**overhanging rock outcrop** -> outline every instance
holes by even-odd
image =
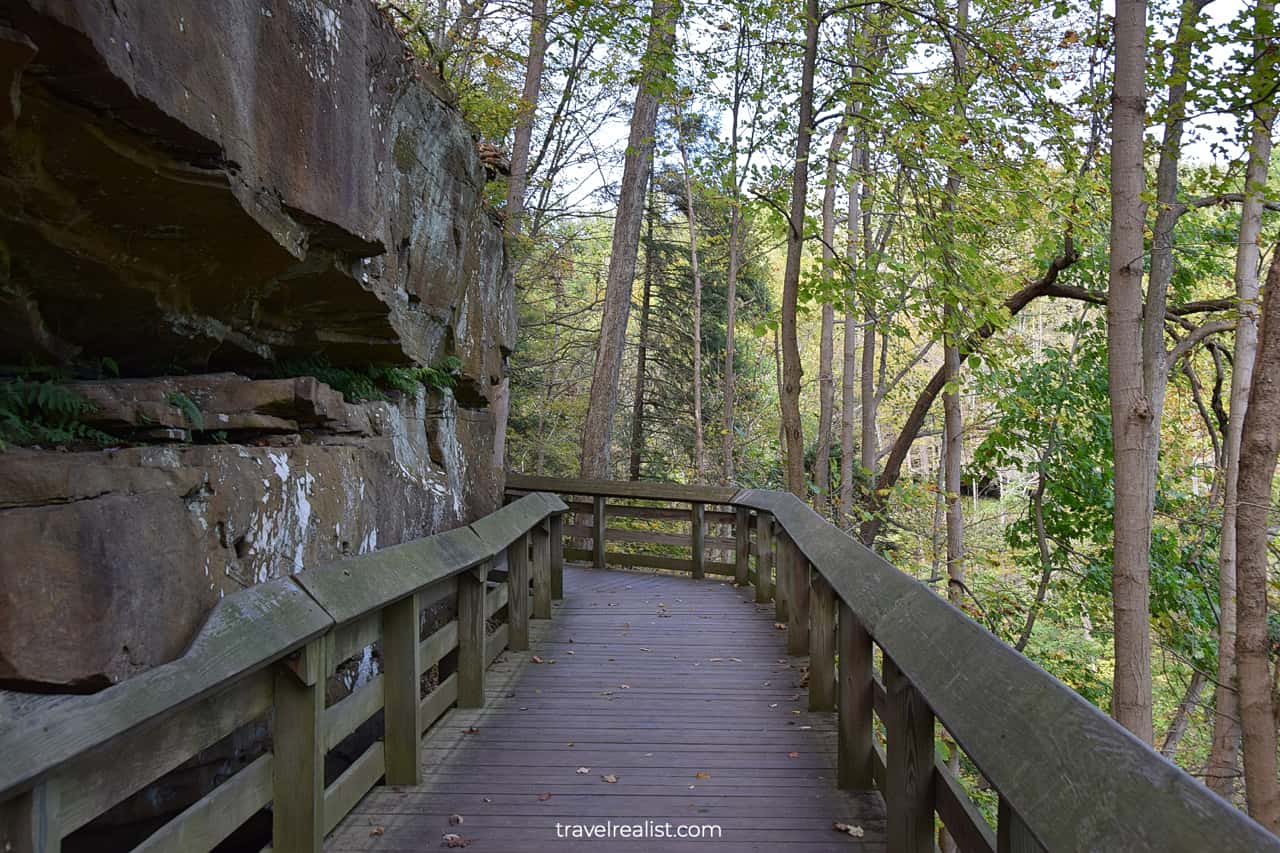
[[[501,501],[506,362],[514,340],[513,296],[498,221],[484,203],[485,175],[471,135],[442,85],[407,57],[401,39],[368,0],[0,0],[0,365],[40,364],[98,380],[71,386],[96,406],[91,425],[120,439],[112,450],[9,449],[0,463],[0,683],[84,690],[177,657],[219,594],[321,562],[456,526],[494,509]],[[427,388],[359,406],[305,375],[313,367],[361,370],[372,365],[438,365],[457,364],[452,391]]]

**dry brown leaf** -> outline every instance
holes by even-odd
[[[612,784],[618,782],[618,777],[613,774],[606,774],[601,777],[604,782]]]
[[[375,826],[371,829],[370,834],[371,837],[376,836],[382,836],[385,832],[385,827],[378,825],[380,826]]]
[[[463,733],[468,735],[475,734],[479,732],[479,727],[472,726],[463,730]]]
[[[711,778],[711,774],[707,772],[703,771],[697,771],[694,778],[698,779],[703,780]]]
[[[549,792],[544,792],[538,795],[539,801],[545,802],[551,799],[553,795]]]
[[[778,630],[785,630],[788,626],[784,623],[780,622],[774,622],[774,628]]]
[[[856,838],[861,838],[865,835],[862,827],[858,825],[849,824],[841,822],[833,822],[833,830],[844,833]]]
[[[449,848],[464,848],[470,845],[471,840],[455,833],[447,833],[442,836],[443,845]]]
[[[541,657],[537,655],[533,655],[531,658],[532,663],[537,664],[541,664],[545,661]]]
[[[460,825],[464,823],[464,819],[462,815],[458,814],[451,814],[448,820],[450,825],[455,826]]]
[[[787,754],[790,759],[795,759],[799,758],[799,752],[792,751]]]
[[[590,773],[590,767],[580,766],[575,772],[579,775],[586,775]]]

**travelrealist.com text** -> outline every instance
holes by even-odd
[[[690,839],[719,839],[722,835],[721,826],[713,824],[676,824],[651,820],[640,822],[616,822],[610,820],[603,823],[581,824],[556,822],[555,826],[557,839],[599,840],[606,839],[658,839],[667,838]]]

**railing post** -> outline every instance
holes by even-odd
[[[788,552],[788,587],[787,591],[788,605],[788,653],[792,655],[804,655],[809,653],[809,581],[810,569],[808,561],[796,543],[788,535],[782,539],[782,545]]]
[[[843,789],[869,790],[874,787],[872,755],[872,713],[874,700],[871,638],[848,605],[841,600],[839,604],[838,626],[839,634],[838,648],[839,654],[838,786]]]
[[[774,585],[775,621],[779,623],[786,623],[788,618],[788,600],[790,580],[789,559],[789,553],[785,545],[785,534],[777,520],[771,518],[771,529],[774,548],[773,560],[774,568]]]
[[[705,504],[698,502],[691,502],[691,540],[692,562],[692,575],[694,579],[703,579],[705,575]]]
[[[58,853],[61,849],[61,835],[58,814],[58,799],[56,782],[47,781],[8,801],[0,804],[0,851],[7,853]]]
[[[771,514],[759,510],[756,516],[756,550],[757,548],[755,599],[756,603],[767,603],[773,594],[772,584],[773,564],[773,553],[771,525]]]
[[[887,709],[884,721],[887,741],[885,801],[887,808],[887,848],[895,853],[931,853],[934,849],[934,790],[934,715],[919,692],[886,653],[882,659]]]
[[[324,835],[324,741],[323,720],[325,697],[325,678],[328,671],[325,655],[326,642],[322,637],[305,646],[294,660],[277,664],[274,680],[273,755],[273,794],[272,799],[273,833],[272,847],[277,853],[319,853]]]
[[[998,853],[1045,853],[1045,849],[1033,835],[1017,813],[1002,795],[998,804],[997,847]]]
[[[750,544],[749,513],[747,508],[739,506],[735,508],[734,532],[735,536],[735,585],[744,587],[749,581],[749,554]]]
[[[809,706],[812,711],[828,711],[834,709],[836,700],[835,665],[835,632],[837,599],[834,591],[827,579],[817,569],[811,569],[812,593],[809,632],[810,665],[809,672]]]
[[[551,563],[552,541],[546,525],[540,524],[531,529],[533,561],[533,603],[532,618],[537,619],[551,619],[552,586]]]
[[[382,653],[384,704],[384,747],[386,782],[390,785],[417,785],[420,778],[419,746],[422,729],[419,723],[420,693],[420,618],[419,597],[414,594],[385,607],[382,612]]]
[[[548,523],[550,542],[551,595],[554,600],[562,600],[564,596],[563,586],[564,552],[563,519],[561,514],[557,513],[549,516]]]
[[[510,648],[514,651],[526,651],[529,646],[530,553],[531,538],[528,531],[515,540],[507,549],[506,553],[508,565],[508,623],[509,629],[508,640]]]
[[[458,574],[457,599],[458,644],[457,674],[458,684],[457,706],[461,708],[483,708],[485,701],[485,688],[484,683],[486,626],[485,605],[486,583],[489,564],[486,560],[474,568]]]
[[[604,496],[593,496],[593,543],[594,567],[600,569],[605,568],[606,562],[606,502]]]

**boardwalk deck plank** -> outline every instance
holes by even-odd
[[[802,677],[805,659],[786,656],[784,632],[774,628],[772,604],[753,604],[749,591],[720,581],[569,566],[565,573],[566,594],[552,621],[532,623],[530,652],[506,652],[488,672],[486,708],[452,710],[422,743],[422,781],[417,787],[375,787],[327,840],[328,851],[437,851],[446,832],[462,835],[474,853],[605,849],[618,852],[696,850],[722,853],[795,847],[799,851],[884,852],[884,805],[877,792],[842,792],[835,788],[835,715],[809,712]],[[557,837],[556,824],[605,822],[653,822],[720,825],[719,839],[575,841]],[[861,840],[833,830],[834,821],[862,826]],[[450,815],[462,815],[462,825],[450,825]]]

